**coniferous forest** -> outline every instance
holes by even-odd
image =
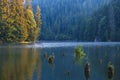
[[[1,0],[0,3],[0,42],[27,42],[25,41],[32,42],[37,40],[46,40],[59,41],[63,40],[63,41],[67,40],[72,41],[120,41],[120,0],[51,0],[25,0],[25,4],[23,0]]]
[[[24,3],[24,0],[0,0],[0,42],[4,43],[15,42],[15,43],[18,42],[32,42],[36,41],[36,40],[38,37],[40,30],[41,21],[40,16],[40,8],[38,5],[36,8],[36,12],[34,15],[32,8],[31,0],[27,0],[26,2],[26,6]]]
[[[62,40],[83,41],[120,41],[120,0],[33,0],[32,5],[33,3],[33,6],[34,10],[36,6],[35,5],[39,3],[39,4],[41,7],[42,20],[41,35],[39,36],[39,40]],[[35,13],[35,10],[34,11]]]
[[[120,80],[120,0],[0,0],[0,80]]]

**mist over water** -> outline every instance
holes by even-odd
[[[7,48],[5,47],[12,48],[52,48],[59,47],[57,48],[62,47],[69,47],[82,46],[86,47],[89,46],[110,46],[108,45],[112,46],[116,45],[120,45],[120,42],[37,42],[39,43],[27,44],[21,45],[19,44],[15,45],[17,44],[10,45],[12,44],[8,44],[4,45],[4,44],[0,46],[0,48]]]

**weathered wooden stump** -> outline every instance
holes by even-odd
[[[103,61],[101,60],[103,59],[99,59],[99,62],[101,65]]]
[[[112,63],[109,63],[108,66],[108,79],[113,79],[114,77],[114,67]]]
[[[89,80],[90,78],[90,63],[87,62],[85,65],[84,72],[84,74],[86,78],[86,80]]]
[[[65,57],[66,56],[65,53],[62,53],[62,57]]]
[[[49,64],[53,64],[54,60],[54,56],[52,55],[51,54],[48,58],[48,62]]]
[[[46,52],[45,54],[44,52],[43,57],[46,59],[48,57]]]
[[[66,71],[65,74],[67,76],[71,75],[70,74],[70,71]]]

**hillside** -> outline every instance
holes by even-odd
[[[69,40],[86,41],[118,41],[120,40],[118,32],[120,32],[119,23],[118,19],[117,18],[120,14],[118,14],[120,10],[119,1],[119,0],[80,0],[33,0],[32,4],[34,9],[36,6],[36,4],[39,4],[41,8],[42,21],[42,25],[41,34],[39,38],[41,40]],[[108,10],[111,10],[111,4],[112,6],[112,16],[110,17],[111,12]],[[112,26],[116,26],[114,30],[112,27]],[[112,20],[114,16],[114,20],[112,22],[111,19],[112,17]],[[35,13],[35,10],[34,11]]]

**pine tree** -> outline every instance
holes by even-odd
[[[35,41],[36,37],[35,39],[35,34],[36,22],[34,18],[34,14],[32,10],[31,0],[27,0],[28,5],[27,6],[26,13],[25,17],[26,15],[27,24],[28,28],[27,26],[28,30],[28,36],[27,41]]]
[[[32,42],[36,40],[38,36],[40,29],[41,22],[40,17],[40,8],[38,7],[36,15],[37,17],[36,16],[36,20],[35,22],[34,14],[32,10],[31,0],[27,0],[27,8],[23,5],[24,0],[0,0],[0,42],[19,42],[30,41]],[[36,24],[37,21],[37,26]]]
[[[25,23],[24,14],[24,6],[21,0],[12,0],[10,4],[10,13],[9,17],[7,21],[12,28],[13,30],[14,28],[14,35],[16,38],[18,42],[23,41],[25,41],[26,40],[28,35],[27,32],[27,28],[25,26],[24,21]]]
[[[19,25],[20,24],[22,31],[23,37],[22,35],[22,40],[20,41],[25,41],[28,37],[28,32],[26,24],[25,14],[25,10],[23,2],[23,0],[17,0],[17,5],[20,5],[18,6],[17,7],[17,11],[19,12],[15,13],[19,15],[17,17],[18,21]]]
[[[41,7],[37,6],[36,13],[36,25],[37,25],[35,29],[35,38],[36,40],[38,36],[41,29],[41,23],[42,25],[41,20],[40,8]]]
[[[41,23],[42,25],[41,20],[40,8],[41,7],[37,6],[36,13],[36,21],[37,27],[41,27]]]
[[[2,0],[0,0],[0,22],[2,18]]]
[[[0,2],[1,8],[1,14],[2,12],[1,16],[1,20],[5,20],[4,21],[7,19],[9,11],[9,0],[3,0]]]

